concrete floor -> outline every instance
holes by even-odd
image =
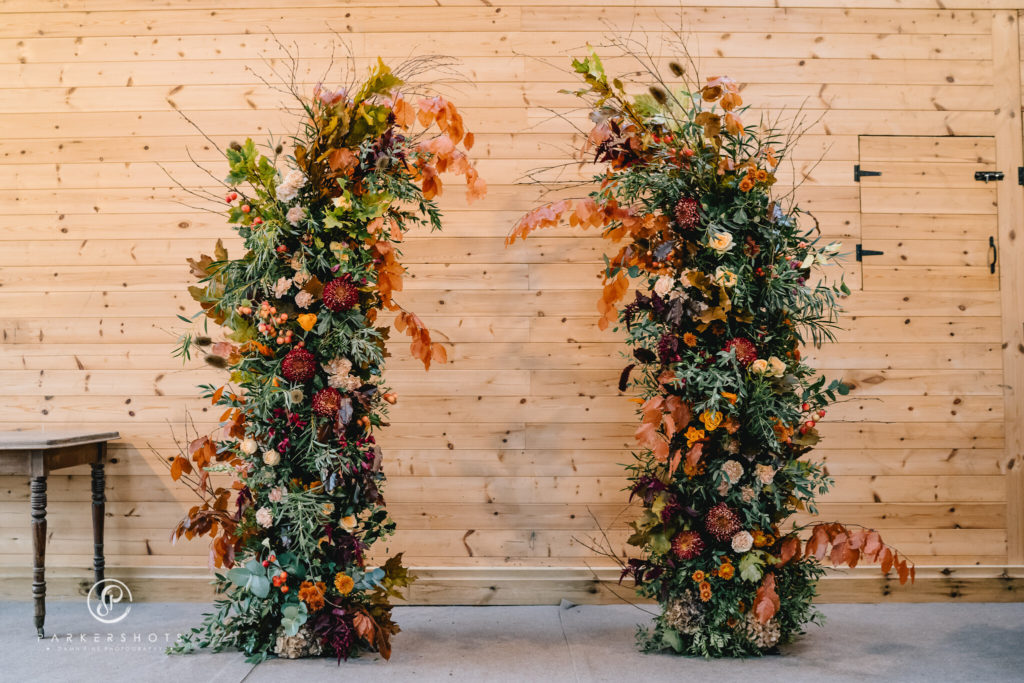
[[[373,655],[337,666],[333,660],[272,660],[253,668],[235,653],[167,657],[163,652],[166,639],[198,622],[203,604],[138,603],[120,624],[98,629],[82,602],[48,603],[47,634],[58,633],[60,641],[35,639],[29,602],[0,602],[0,680],[97,682],[136,681],[218,682],[341,681],[611,681],[615,682],[689,680],[723,683],[733,681],[860,681],[869,679],[903,681],[1024,681],[1024,604],[823,605],[828,620],[824,628],[813,627],[807,636],[783,655],[754,660],[707,661],[638,653],[632,645],[635,625],[649,618],[632,606],[518,607],[397,607],[396,619],[404,629],[395,639],[393,659],[387,663]]]

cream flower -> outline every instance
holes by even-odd
[[[303,290],[298,293],[295,297],[295,302],[298,307],[304,309],[308,308],[313,301],[313,296],[310,292]]]
[[[284,493],[283,489],[280,487],[276,487],[270,490],[268,495],[268,499],[272,502],[279,502],[283,499]]]
[[[339,389],[345,391],[353,391],[359,388],[364,383],[361,379],[348,374],[344,375],[336,374],[328,375],[328,385],[333,388]]]
[[[665,297],[674,287],[676,283],[675,279],[667,275],[663,275],[657,279],[653,287],[653,291],[661,297]]]
[[[298,194],[298,190],[306,184],[306,176],[297,170],[293,169],[287,173],[282,181],[276,188],[276,195],[279,200],[285,202],[289,202],[295,199]]]
[[[271,510],[266,507],[262,507],[255,513],[255,517],[258,524],[265,528],[269,528],[273,523],[273,518]]]
[[[275,450],[268,450],[263,452],[262,459],[265,465],[273,467],[279,464],[281,460],[281,456],[279,452]]]
[[[292,280],[282,276],[275,284],[274,289],[274,296],[279,299],[284,297],[284,295],[288,292],[292,285]]]
[[[310,280],[311,276],[309,273],[303,270],[298,270],[295,274],[292,279],[296,286],[301,287],[307,283]]]
[[[286,214],[286,219],[291,225],[296,226],[305,216],[305,209],[299,206],[291,207]]]
[[[764,359],[757,359],[750,364],[749,368],[751,373],[755,374],[760,375],[767,373],[769,368],[768,361]]]
[[[292,403],[295,404],[301,403],[304,399],[304,392],[300,389],[294,389],[289,392],[289,397]]]
[[[722,468],[731,483],[736,483],[742,476],[744,471],[741,463],[735,460],[729,460],[724,463]]]
[[[323,369],[330,375],[341,374],[348,374],[352,368],[352,363],[348,358],[342,357],[337,357],[327,362],[322,364]]]
[[[258,444],[254,439],[250,438],[246,438],[240,443],[240,448],[244,454],[250,455],[255,453],[258,448]]]
[[[708,243],[709,248],[720,254],[724,254],[732,248],[733,244],[733,238],[731,234],[727,232],[720,232],[710,236]]]
[[[734,551],[738,553],[744,553],[749,551],[753,546],[753,535],[746,531],[740,531],[733,536],[731,540],[731,546]]]
[[[751,486],[743,486],[740,490],[741,497],[744,502],[750,502],[755,499],[756,493]]]
[[[351,531],[356,528],[357,520],[354,515],[348,515],[343,517],[339,521],[341,527],[347,531]]]
[[[727,288],[733,288],[737,283],[737,276],[734,272],[722,267],[718,267],[715,272],[714,281],[718,284]]]
[[[771,375],[777,377],[781,377],[785,374],[786,368],[785,362],[774,356],[768,358],[768,363]]]
[[[775,468],[768,465],[759,464],[755,466],[755,475],[760,482],[764,485],[768,485],[773,482],[776,472]]]

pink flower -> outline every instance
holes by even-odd
[[[275,487],[269,492],[268,497],[271,502],[280,502],[283,497],[283,490],[279,487]]]
[[[265,506],[256,511],[255,518],[258,524],[265,528],[269,528],[273,523],[273,518],[271,510]]]
[[[291,207],[286,214],[286,219],[291,225],[296,226],[305,216],[305,209],[299,206]]]
[[[313,296],[307,291],[303,290],[298,293],[295,298],[296,305],[300,308],[304,309],[309,307],[313,300]]]

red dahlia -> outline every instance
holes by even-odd
[[[741,529],[740,521],[734,510],[725,503],[719,503],[710,509],[707,514],[704,521],[707,532],[719,541],[723,542],[728,541]]]
[[[689,230],[698,227],[700,219],[699,203],[696,199],[688,197],[684,197],[679,199],[675,207],[675,218],[680,227],[685,230]]]
[[[340,312],[348,310],[352,308],[358,303],[359,297],[359,293],[357,288],[348,277],[343,277],[332,280],[324,286],[322,294],[323,301],[326,307],[332,311],[336,312]]]
[[[735,349],[737,361],[744,366],[748,366],[758,358],[756,347],[749,339],[741,337],[736,337],[728,341],[723,349],[727,352]]]
[[[312,399],[312,409],[315,414],[322,416],[329,416],[337,414],[340,408],[341,396],[340,392],[332,386],[321,390],[314,395]]]
[[[310,380],[314,376],[316,368],[316,363],[314,355],[304,348],[297,347],[288,352],[282,362],[282,373],[286,380],[293,382],[305,382]]]
[[[687,560],[692,559],[698,556],[703,552],[705,545],[698,532],[694,531],[682,531],[675,535],[672,540],[672,550],[676,557],[681,560]]]

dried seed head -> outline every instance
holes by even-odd
[[[283,146],[282,144],[278,144],[275,148],[275,154],[280,155],[283,151]]]
[[[680,77],[683,75],[684,71],[682,67],[678,62],[673,61],[668,64],[670,70],[675,77]]]
[[[652,86],[648,89],[653,98],[661,105],[666,104],[667,100],[667,94],[663,89],[656,86]]]
[[[241,145],[236,141],[232,141],[229,145],[229,147],[233,150],[237,151],[241,151],[242,149]]]
[[[220,356],[212,355],[207,355],[204,360],[208,364],[216,368],[222,369],[226,368],[228,364],[226,359]]]
[[[210,345],[212,343],[212,339],[207,336],[200,335],[195,337],[195,344],[202,347]]]

